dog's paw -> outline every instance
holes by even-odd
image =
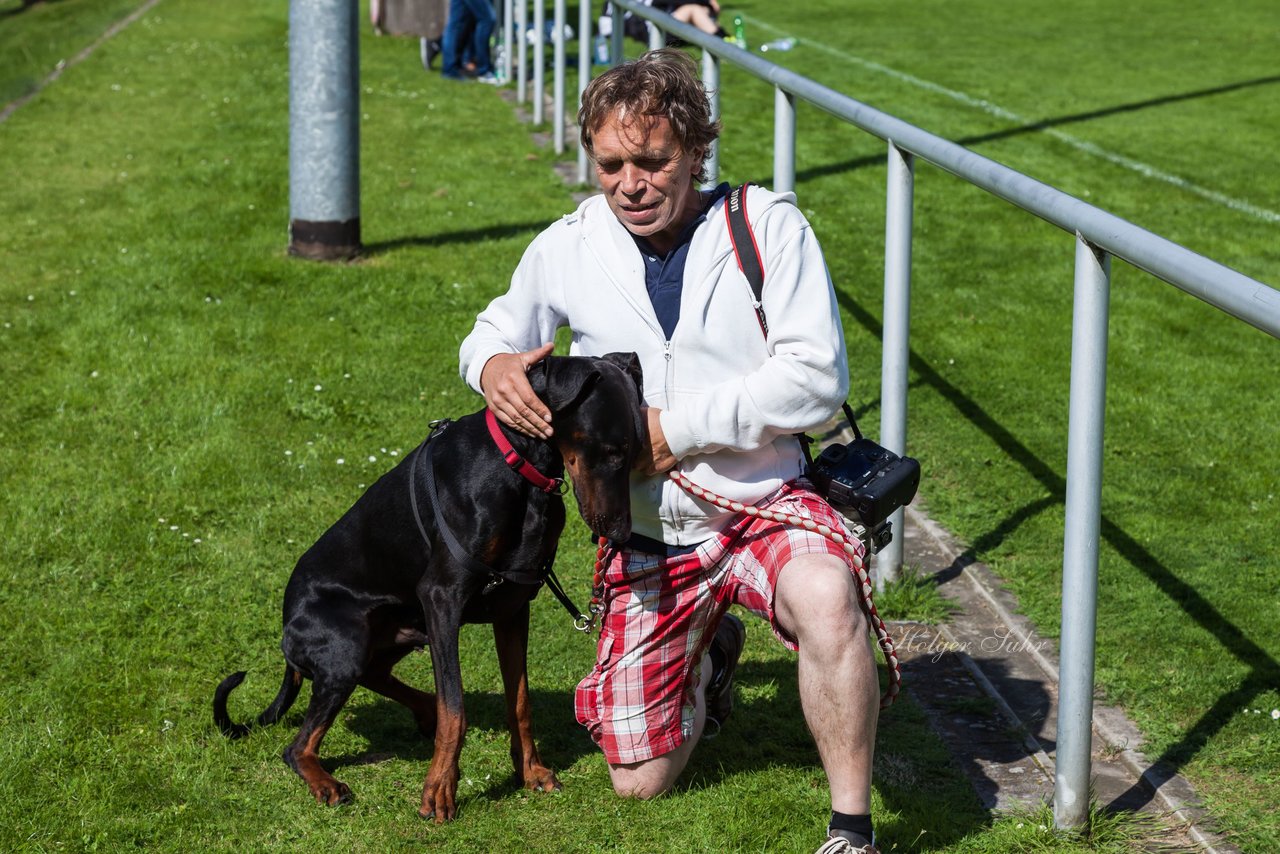
[[[543,766],[534,766],[524,771],[523,780],[524,787],[530,790],[546,792],[559,791],[563,788],[554,771]]]
[[[424,785],[422,804],[418,814],[424,819],[433,820],[438,824],[453,820],[457,815],[456,796],[458,773],[446,774],[439,778],[431,772]]]
[[[331,777],[328,781],[321,781],[311,786],[311,790],[318,803],[330,806],[348,805],[354,801],[354,796],[347,785]]]

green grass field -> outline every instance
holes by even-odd
[[[531,678],[540,743],[566,790],[541,797],[512,789],[492,642],[483,626],[463,631],[470,735],[463,757],[462,819],[444,828],[419,822],[414,809],[431,752],[400,708],[360,692],[326,740],[324,756],[359,798],[351,808],[320,810],[279,759],[290,725],[228,744],[208,718],[212,685],[235,668],[251,671],[232,708],[241,719],[262,709],[278,683],[279,596],[294,560],[377,476],[422,439],[429,419],[472,411],[481,404],[457,379],[456,346],[539,229],[573,205],[542,150],[495,92],[422,74],[413,40],[372,38],[362,16],[362,261],[328,267],[287,258],[287,3],[164,1],[0,124],[0,353],[0,464],[6,496],[0,516],[0,845],[6,849],[391,850],[428,845],[457,850],[812,850],[827,810],[825,788],[797,706],[791,660],[752,624],[733,725],[696,759],[679,791],[655,803],[623,803],[609,794],[603,762],[571,717],[571,690],[593,657],[548,596],[535,602]],[[1276,11],[1260,0],[1211,11],[1181,0],[1122,8],[972,2],[858,8],[827,0],[796,8],[738,2],[754,42],[786,32],[801,40],[783,63],[1274,285],[1279,281],[1280,177],[1268,162],[1279,121]],[[1200,788],[1220,826],[1248,852],[1280,848],[1271,794],[1280,780],[1280,647],[1273,618],[1280,600],[1276,447],[1278,342],[1117,261],[1114,270],[1098,666],[1100,690],[1141,724],[1148,754],[1170,759]],[[917,179],[910,446],[925,466],[928,510],[1007,579],[1043,631],[1057,631],[1073,239],[922,164]],[[846,316],[856,402],[878,399],[884,145],[802,106],[797,192],[825,247]],[[1127,850],[1123,829],[1070,845],[1039,830],[1046,816],[986,817],[909,696],[881,720],[875,800],[881,843],[893,851]],[[28,10],[0,1],[0,102],[12,101],[141,2],[52,0]],[[769,183],[771,91],[725,70],[723,177]],[[590,556],[580,525],[565,536],[559,573],[573,591],[585,592]],[[430,682],[428,659],[414,656],[401,669],[410,682]]]

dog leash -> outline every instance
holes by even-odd
[[[901,671],[894,643],[874,605],[872,584],[863,564],[862,557],[845,536],[827,526],[797,515],[776,513],[722,497],[694,483],[681,473],[673,470],[667,476],[690,495],[734,512],[791,525],[815,532],[838,544],[851,559],[858,584],[859,602],[871,625],[888,667],[888,686],[880,704],[881,709],[887,708],[898,698],[901,682]]]

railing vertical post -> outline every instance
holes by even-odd
[[[702,56],[701,78],[707,93],[710,111],[710,117],[713,122],[719,120],[721,114],[719,84],[719,59],[711,52],[704,49]],[[712,189],[716,186],[719,176],[719,138],[711,142],[705,161],[707,180],[703,185],[703,189]]]
[[[533,101],[532,120],[535,125],[539,125],[544,121],[545,57],[545,0],[533,0],[534,49],[533,54],[533,85],[531,95]]]
[[[1091,762],[1092,716],[1102,473],[1110,278],[1110,256],[1077,234],[1076,241],[1067,463],[1058,716],[1054,803],[1054,825],[1061,830],[1083,829],[1088,817]]]
[[[516,42],[517,66],[517,102],[522,104],[526,101],[528,86],[528,57],[526,32],[527,28],[527,12],[528,0],[514,0],[516,7],[516,27],[517,31]]]
[[[564,30],[566,22],[566,0],[554,0],[553,66],[553,147],[556,155],[565,151],[565,110],[566,106],[565,79],[566,56],[564,38]]]
[[[622,62],[625,54],[624,43],[624,11],[619,4],[613,4],[611,8],[611,16],[612,22],[610,40],[610,64],[615,65]]]
[[[909,332],[914,186],[914,156],[889,140],[887,169],[885,259],[883,313],[880,444],[899,455],[906,452],[906,438],[909,356]],[[876,555],[875,583],[878,590],[899,578],[903,562],[904,528],[904,512],[900,507],[890,518],[893,537],[889,544]]]
[[[795,190],[795,147],[796,137],[795,96],[779,87],[775,91],[774,164],[774,175],[773,188],[774,192],[786,192]]]
[[[359,114],[358,18],[356,4],[341,0],[291,0],[289,7],[289,254],[316,260],[348,259],[360,251]]]
[[[514,36],[513,31],[513,10],[514,0],[504,0],[503,7],[503,64],[502,71],[504,80],[508,81],[512,80]]]
[[[592,34],[591,5],[590,0],[579,0],[579,44],[578,67],[578,108],[581,108],[583,94],[591,78],[593,56],[592,43]],[[586,151],[579,139],[577,153],[577,176],[579,184],[585,184],[589,179],[589,165]]]
[[[658,27],[651,23],[646,22],[648,34],[648,46],[650,50],[656,50],[666,46],[666,33]]]

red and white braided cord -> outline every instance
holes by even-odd
[[[868,574],[864,568],[862,556],[842,533],[811,519],[792,514],[780,514],[725,498],[695,484],[678,471],[671,471],[667,475],[684,490],[695,497],[733,511],[803,528],[817,533],[838,544],[851,559],[858,584],[859,602],[868,619],[888,666],[888,686],[880,704],[882,709],[892,705],[900,690],[901,674],[894,643],[875,607],[873,599],[873,588]]]

